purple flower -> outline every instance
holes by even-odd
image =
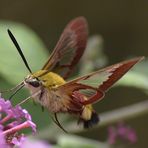
[[[5,148],[6,146],[5,139],[4,134],[3,136],[1,129],[0,131],[0,147]]]
[[[0,98],[0,111],[3,112],[7,112],[12,106],[11,107],[11,103],[8,99],[6,102],[3,98]]]
[[[115,130],[114,127],[110,126],[108,129],[109,138],[108,139],[109,144],[114,144],[116,142],[117,134],[114,130]]]
[[[15,146],[20,147],[21,147],[21,146],[24,142],[26,139],[26,138],[23,134],[19,139],[15,137],[12,139],[12,142]]]
[[[135,131],[132,129],[128,129],[127,133],[128,131],[127,138],[131,143],[136,143],[137,141],[137,137]]]
[[[23,141],[25,141],[24,138],[25,140],[24,134],[20,134],[20,131],[23,129],[28,128],[32,128],[32,130],[35,134],[36,130],[36,124],[32,122],[31,116],[30,115],[27,110],[21,108],[20,106],[12,107],[11,103],[8,99],[6,102],[3,98],[0,98],[0,133],[0,147],[7,148],[10,146],[20,146]]]
[[[120,138],[120,140],[129,142],[133,144],[137,142],[137,136],[135,130],[130,128],[130,127],[122,123],[119,123],[116,127],[110,126],[108,129],[108,140],[109,144],[116,144],[116,143]]]
[[[124,137],[125,137],[128,129],[123,123],[119,123],[117,127],[117,132],[119,136]]]
[[[40,148],[51,148],[51,146],[47,143],[43,141],[38,141],[27,139],[26,139],[20,147],[21,148],[33,148],[31,147]]]

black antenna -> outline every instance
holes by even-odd
[[[26,67],[29,71],[31,74],[32,72],[29,66],[23,53],[19,45],[11,31],[8,29],[8,32],[9,36],[17,49]]]

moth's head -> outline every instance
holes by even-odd
[[[25,78],[24,83],[30,86],[35,87],[36,87],[36,88],[41,86],[42,84],[42,75],[47,71],[43,70],[40,70],[32,74],[30,74]]]
[[[40,70],[36,72],[28,75],[24,80],[24,83],[26,87],[33,88],[31,87],[35,88],[38,88],[43,85],[43,81],[44,81],[42,77],[42,75],[47,71],[43,70]]]
[[[39,88],[42,84],[38,77],[36,77],[33,75],[28,75],[24,80],[24,84],[29,87]]]

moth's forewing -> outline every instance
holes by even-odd
[[[75,91],[79,91],[80,94],[82,92],[82,93],[87,96],[88,95],[87,93],[89,93],[89,94],[88,100],[84,101],[84,105],[94,103],[99,100],[103,98],[105,92],[117,81],[128,71],[138,62],[142,60],[145,57],[138,57],[133,59],[124,61],[113,65],[100,70],[84,76],[78,78],[68,82],[65,84],[61,86],[59,86],[59,89],[62,89],[66,93],[70,95],[73,95]],[[95,93],[90,93],[90,91]],[[83,93],[82,90],[83,90],[84,90]]]
[[[87,22],[85,18],[83,17],[78,17],[70,22],[66,27],[63,32],[57,44],[48,60],[42,69],[44,70],[53,71],[57,73],[66,79],[70,74],[72,71],[74,67],[78,62],[83,54],[83,53],[85,49],[87,40],[88,32]]]
[[[112,73],[107,80],[102,83],[99,87],[99,89],[105,92],[117,81],[126,73],[137,63],[144,59],[144,57],[139,57],[135,58],[121,62],[117,64],[110,66],[107,68],[105,68],[111,70],[112,68],[112,72],[110,73]],[[115,67],[117,66],[117,68],[113,68]]]

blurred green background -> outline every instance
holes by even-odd
[[[98,62],[98,68],[124,60],[128,58],[143,55],[147,57],[148,53],[148,1],[142,0],[141,1],[135,0],[127,1],[129,0],[114,0],[110,1],[104,0],[97,0],[89,1],[91,0],[72,1],[64,0],[60,1],[46,0],[42,1],[36,0],[26,0],[24,1],[16,0],[10,1],[6,0],[4,1],[0,1],[0,75],[0,90],[10,88],[20,82],[28,73],[24,66],[24,65],[9,38],[7,34],[8,27],[13,32],[24,52],[29,64],[33,71],[37,70],[42,67],[48,56],[54,47],[66,24],[72,19],[78,16],[84,16],[88,20],[90,36],[98,34],[98,43],[91,43],[99,46],[90,45],[90,48],[95,48],[99,51],[96,57],[92,56],[88,51],[88,55],[81,61],[82,65],[91,65],[91,68],[80,66],[77,75],[80,75],[86,72],[86,70],[90,71],[96,69],[96,65],[93,65],[94,60]],[[147,59],[146,61],[135,68],[127,77],[118,83],[117,87],[112,88],[106,95],[103,101],[95,105],[96,110],[100,113],[111,111],[118,108],[131,105],[148,99],[147,93],[148,65]],[[47,111],[42,112],[39,105],[33,105],[31,100],[30,103],[24,104],[24,107],[28,109],[31,113],[35,122],[37,123],[39,131],[39,137],[49,140],[51,142],[59,142],[59,144],[64,143],[62,147],[67,147],[64,138],[65,135],[65,139],[67,135],[58,129],[50,119]],[[147,142],[148,130],[147,126],[148,124],[147,113],[146,113],[127,119],[122,119],[128,124],[136,130],[138,135],[138,142],[135,144],[130,146],[125,143],[124,147],[144,148],[148,145]],[[72,128],[72,134],[75,134],[95,140],[90,142],[90,148],[97,145],[100,140],[104,144],[100,143],[101,147],[107,147],[106,143],[107,137],[107,127],[117,122],[112,122],[96,128],[97,129],[86,131],[80,130],[78,129],[76,133]],[[22,90],[14,100],[14,105],[29,94],[26,90]],[[69,119],[66,115],[60,116],[60,120],[65,128],[67,127]],[[56,131],[58,135],[64,134],[61,139],[59,135],[59,141],[57,137],[52,134]],[[77,145],[78,140],[73,138],[74,139],[75,147],[87,147],[82,145],[80,146]],[[44,132],[44,127],[48,127],[48,132]],[[87,59],[90,55],[91,63]],[[74,143],[69,146],[68,147],[74,147]],[[70,116],[70,121],[73,119]],[[75,124],[77,122],[74,118]],[[9,96],[10,94],[5,95]]]

